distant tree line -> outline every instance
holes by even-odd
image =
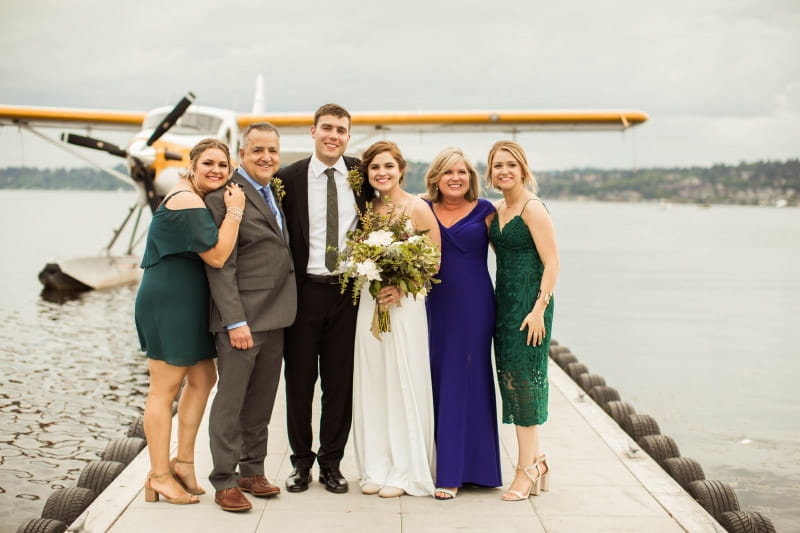
[[[562,171],[542,172],[537,174],[542,196],[547,198],[570,199],[587,199],[611,201],[656,201],[660,200],[672,202],[760,205],[800,205],[800,159],[791,159],[783,162],[765,161],[735,165],[715,165],[710,167],[658,168],[631,170],[576,169]]]
[[[39,189],[84,190],[134,190],[133,185],[127,184],[111,176],[107,173],[91,167],[71,168],[54,168],[9,167],[0,169],[0,189]],[[115,169],[127,175],[127,168],[119,164]]]
[[[800,158],[784,161],[763,161],[733,165],[716,165],[708,167],[670,168],[655,168],[632,170],[606,170],[586,168],[557,171],[536,172],[542,197],[552,199],[587,199],[605,201],[659,201],[701,203],[719,203],[761,205],[800,205]],[[66,169],[42,169],[27,167],[9,167],[0,169],[0,189],[62,189],[85,190],[123,190],[133,188],[103,172],[90,167]],[[429,163],[409,162],[406,172],[405,189],[415,194],[425,191],[424,177]],[[478,169],[485,195],[494,196],[483,184],[485,165],[478,163]],[[119,166],[118,170],[126,173],[125,167]]]

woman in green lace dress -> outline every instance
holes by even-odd
[[[157,501],[159,493],[170,503],[185,504],[198,503],[197,495],[205,493],[197,482],[193,466],[195,440],[209,394],[216,380],[215,349],[208,323],[209,292],[204,263],[219,268],[225,263],[235,244],[245,202],[244,194],[237,185],[228,185],[224,198],[228,211],[221,227],[217,227],[203,200],[207,193],[225,186],[229,178],[231,165],[228,146],[215,139],[204,139],[190,151],[190,168],[153,214],[141,267],[145,268],[135,303],[135,319],[141,346],[147,352],[150,383],[144,414],[144,428],[147,439],[152,471],[145,483],[145,501]],[[172,414],[171,405],[185,377],[186,383],[178,405],[178,440],[177,457],[169,460]]]
[[[490,185],[502,192],[504,199],[497,204],[497,211],[490,223],[489,236],[497,257],[496,286],[496,316],[494,342],[498,380],[503,406],[503,423],[515,424],[518,443],[518,461],[514,479],[502,499],[509,501],[523,500],[548,488],[549,468],[539,447],[539,426],[547,420],[548,386],[547,369],[554,303],[552,296],[559,267],[554,228],[548,212],[536,193],[536,182],[529,169],[524,149],[513,141],[498,141],[491,149],[488,159],[487,177]]]

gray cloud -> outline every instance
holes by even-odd
[[[797,157],[800,126],[800,35],[800,5],[791,0],[705,0],[699,3],[682,0],[658,5],[630,0],[603,3],[586,0],[557,3],[519,0],[500,2],[412,0],[401,5],[344,1],[332,4],[298,1],[271,2],[263,5],[245,1],[223,3],[188,1],[120,3],[48,0],[26,3],[1,0],[0,45],[5,52],[0,59],[0,104],[40,105],[144,110],[174,102],[189,89],[198,94],[198,103],[250,111],[255,74],[265,74],[268,110],[277,111],[311,111],[324,101],[337,101],[354,110],[517,108],[550,109],[634,108],[648,112],[652,119],[635,133],[638,165],[690,164],[748,159]],[[550,151],[537,158],[551,168],[579,165],[629,166],[634,158],[632,132],[623,137],[616,134],[531,135],[531,142]],[[420,153],[434,153],[444,144],[476,145],[475,151],[484,151],[492,136],[461,136],[451,139],[427,139],[436,146],[413,148]],[[12,161],[19,149],[13,147],[14,131],[0,131],[0,164]],[[408,146],[418,145],[418,138],[407,138]]]

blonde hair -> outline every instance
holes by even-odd
[[[479,196],[480,192],[480,188],[477,171],[471,162],[460,148],[452,147],[448,147],[441,151],[435,158],[425,175],[425,182],[427,190],[427,197],[431,202],[436,203],[440,200],[440,193],[438,185],[444,173],[459,161],[463,161],[469,175],[469,187],[465,196],[465,200],[469,202],[475,201]]]
[[[520,165],[522,173],[522,181],[523,185],[535,194],[538,192],[538,185],[534,176],[530,170],[525,152],[521,145],[513,141],[502,140],[495,143],[488,154],[487,167],[485,179],[488,186],[497,189],[492,181],[492,161],[496,153],[501,150],[508,152],[516,162]]]

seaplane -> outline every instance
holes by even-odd
[[[16,127],[29,132],[83,160],[125,183],[133,184],[139,194],[100,255],[48,262],[38,276],[47,291],[82,291],[105,288],[137,282],[141,274],[134,249],[144,236],[147,228],[139,228],[143,210],[154,211],[188,166],[190,148],[203,138],[214,137],[226,142],[235,154],[240,132],[254,122],[270,122],[278,128],[282,136],[307,134],[313,122],[313,113],[266,113],[262,76],[258,76],[252,113],[240,114],[228,109],[195,105],[195,94],[189,92],[174,106],[160,107],[144,112],[0,105],[0,126]],[[489,110],[483,111],[352,112],[350,151],[356,152],[377,137],[389,138],[394,134],[495,132],[513,136],[522,132],[539,131],[625,130],[643,123],[649,118],[645,112],[620,110],[588,111]],[[74,146],[105,152],[124,160],[129,170],[126,174],[88,158]],[[132,131],[134,137],[124,147],[89,136],[95,129]],[[133,218],[128,245],[122,253],[116,254],[111,250]],[[284,149],[281,153],[281,164],[287,164],[308,155],[309,151]],[[85,131],[86,135],[65,131],[58,140],[40,130],[53,128]]]

